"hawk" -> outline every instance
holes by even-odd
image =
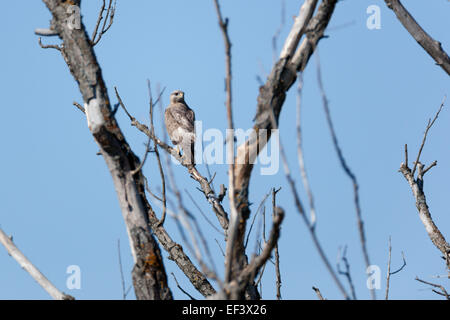
[[[195,114],[193,110],[189,108],[184,99],[184,92],[180,90],[176,90],[171,93],[170,98],[170,104],[165,111],[165,125],[170,138],[172,142],[177,148],[179,153],[179,146],[182,150],[184,159],[190,164],[195,164],[194,159],[194,148],[196,135],[195,134]]]

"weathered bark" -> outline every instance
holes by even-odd
[[[135,263],[138,263],[140,258],[152,255],[156,260],[154,265],[164,277],[154,278],[153,270],[145,269],[138,276],[142,278],[140,283],[149,284],[148,278],[152,278],[156,285],[142,286],[136,289],[137,299],[144,299],[150,297],[157,299],[172,299],[167,283],[164,266],[158,246],[150,231],[148,224],[147,211],[151,209],[145,199],[142,175],[141,171],[133,175],[133,170],[138,167],[140,162],[131,149],[121,131],[111,111],[110,101],[100,68],[93,50],[92,44],[80,19],[80,28],[75,28],[67,22],[73,18],[74,11],[72,6],[80,6],[80,0],[74,1],[43,0],[53,16],[52,26],[63,42],[60,50],[71,72],[79,86],[84,102],[88,126],[99,147],[111,174],[127,229],[132,253]],[[142,230],[146,235],[146,239],[149,245],[138,246],[142,239],[132,230]]]
[[[423,177],[427,170],[421,162],[417,163],[418,173],[417,178],[414,177],[414,174],[408,166],[403,162],[399,170],[403,175],[409,184],[416,202],[416,206],[421,220],[430,239],[437,249],[442,253],[449,271],[450,271],[450,245],[435,224],[431,216],[423,189]]]
[[[247,264],[243,239],[245,234],[247,220],[250,214],[249,203],[249,185],[254,162],[259,153],[271,137],[271,130],[275,121],[277,126],[282,107],[286,97],[286,93],[296,80],[298,71],[303,71],[316,46],[322,37],[334,10],[337,0],[323,0],[320,5],[315,16],[308,21],[305,29],[301,23],[295,23],[293,28],[297,32],[291,32],[286,42],[280,58],[274,66],[264,85],[260,87],[260,91],[257,100],[257,107],[253,132],[250,138],[238,148],[235,160],[235,180],[236,206],[239,213],[240,220],[234,256],[236,263],[232,271],[235,278]],[[306,36],[298,47],[302,31]],[[304,5],[312,5],[314,1],[307,1]],[[303,15],[305,17],[311,16],[306,11]],[[293,46],[292,39],[296,39]],[[300,10],[299,18],[302,15]]]
[[[392,10],[393,10],[399,20],[406,29],[411,35],[422,47],[436,62],[449,76],[450,74],[450,58],[446,52],[443,49],[440,42],[432,38],[415,20],[402,4],[399,0],[385,0],[387,6]]]

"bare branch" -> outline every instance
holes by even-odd
[[[332,120],[328,104],[328,100],[323,86],[320,62],[318,51],[316,51],[315,58],[316,58],[317,76],[318,84],[322,99],[322,103],[325,113],[327,122],[330,132],[335,150],[338,156],[341,166],[346,174],[350,179],[352,181],[354,197],[354,202],[356,213],[357,223],[361,247],[366,266],[366,270],[371,265],[366,243],[366,239],[359,198],[359,186],[355,174],[352,172],[345,159],[339,144]],[[376,299],[375,289],[371,287],[370,291],[372,299]]]
[[[412,175],[414,176],[416,169],[417,165],[420,161],[420,157],[427,138],[428,132],[435,122],[439,115],[444,105],[446,98],[446,96],[444,96],[443,100],[440,105],[440,106],[433,119],[434,120],[429,120],[423,137],[421,145],[415,161],[414,164],[412,171]],[[427,169],[424,173],[429,170],[432,166],[428,168]],[[435,163],[433,166],[436,165]]]
[[[319,300],[326,300],[322,295],[320,291],[317,287],[312,287],[312,288],[315,292]]]
[[[154,106],[152,94],[150,81],[147,80],[149,96],[149,107],[150,127],[150,131],[153,135],[154,149],[155,154],[157,159],[158,167],[161,179],[162,187],[162,198],[163,210],[161,218],[157,225],[157,228],[164,223],[166,215],[166,209],[167,205],[166,200],[166,186],[165,177],[161,161],[155,134],[154,126],[153,113]],[[159,94],[157,101],[159,101],[164,91],[164,88]],[[148,139],[151,139],[150,135]]]
[[[181,291],[186,295],[192,300],[197,300],[192,296],[180,286],[173,272],[171,272],[171,274],[173,277],[175,281],[177,286],[180,290]]]
[[[271,72],[263,86],[260,87],[257,103],[256,115],[254,119],[254,124],[252,133],[247,141],[238,146],[236,156],[234,161],[235,165],[235,182],[236,202],[241,220],[239,228],[240,236],[244,233],[247,220],[250,215],[249,200],[249,185],[254,163],[256,158],[270,138],[272,133],[272,129],[276,128],[273,124],[273,117],[277,122],[286,97],[286,93],[295,81],[298,70],[303,70],[309,60],[314,48],[322,37],[334,10],[337,0],[323,0],[317,11],[317,15],[308,22],[304,14],[307,25],[306,30],[312,30],[306,33],[307,41],[303,48],[298,48],[296,53],[300,50],[298,57],[294,60],[295,54],[291,59],[291,48],[295,49],[298,36],[302,30],[300,17],[292,28],[290,35],[283,46],[282,57],[274,65]],[[306,2],[311,5],[311,1]]]
[[[245,262],[243,244],[243,238],[240,237],[238,228],[241,219],[236,208],[235,179],[233,156],[234,152],[234,129],[232,107],[232,88],[231,84],[232,80],[231,57],[231,45],[228,33],[228,19],[223,20],[220,6],[218,0],[214,0],[215,7],[219,24],[222,34],[224,42],[226,59],[225,64],[225,71],[226,75],[225,82],[227,119],[228,127],[226,141],[229,168],[228,173],[229,181],[228,185],[229,191],[228,195],[230,207],[230,227],[228,230],[228,236],[226,245],[225,268],[225,283],[230,282],[231,278],[236,276],[236,272],[239,272],[243,267]]]
[[[93,32],[91,39],[91,43],[94,47],[101,39],[104,34],[109,30],[113,23],[116,7],[116,0],[109,0],[109,2],[105,18],[103,20],[103,14],[106,5],[105,0],[102,0],[102,6],[99,12],[99,14],[96,25]],[[99,29],[102,20],[104,21],[101,28],[99,32]]]
[[[298,75],[297,100],[297,122],[296,126],[297,134],[297,156],[301,173],[303,185],[307,194],[309,200],[310,214],[310,223],[312,228],[314,229],[317,218],[315,209],[314,200],[312,192],[306,171],[303,152],[302,136],[301,127],[301,96],[303,84],[303,77],[300,71]]]
[[[73,105],[79,109],[79,110],[85,114],[86,113],[84,107],[82,106],[78,103],[74,101],[73,104]]]
[[[390,276],[400,272],[406,266],[406,262],[405,257],[403,252],[402,251],[402,256],[403,262],[402,266],[395,271],[393,272],[391,272],[391,253],[392,249],[391,242],[391,237],[389,237],[388,256],[388,265],[387,270],[386,283],[385,300],[388,300],[389,296],[390,282]]]
[[[8,252],[11,257],[15,259],[20,266],[32,277],[53,299],[58,300],[75,300],[72,296],[66,294],[60,291],[40,272],[24,255],[15,245],[12,240],[12,237],[8,237],[0,227],[0,242],[5,248]]]
[[[272,38],[272,45],[273,61],[275,64],[277,57],[277,53],[276,55],[277,47],[277,42],[281,32],[283,30],[285,23],[285,6],[286,8],[285,0],[281,0],[281,15],[280,24],[276,31],[275,32]],[[263,84],[262,82],[261,85]]]
[[[440,292],[433,290],[433,292],[434,292],[441,295],[445,296],[447,300],[450,300],[450,297],[448,293],[444,287],[442,285],[436,284],[422,280],[417,277],[414,279],[420,282],[431,286],[437,288],[441,290],[441,292]]]
[[[278,300],[281,300],[281,278],[280,265],[280,261],[278,245],[278,239],[276,244],[274,248],[275,262],[276,284],[276,295]],[[276,200],[276,193],[280,191],[281,187],[277,190],[276,191],[273,187],[272,192],[272,217],[274,220],[277,211]]]
[[[46,49],[50,49],[48,48],[59,50],[57,51],[61,51],[62,50],[60,46],[58,45],[46,45],[42,44],[41,39],[41,37],[38,38],[38,43],[41,48]]]
[[[356,300],[356,293],[352,278],[350,272],[350,265],[346,255],[347,251],[347,246],[344,246],[343,252],[341,256],[340,254],[340,250],[338,251],[337,266],[338,273],[346,277],[348,283],[350,287],[352,296],[353,299]],[[344,262],[345,270],[341,270],[340,265],[342,260],[343,264]]]
[[[125,283],[123,269],[121,255],[120,240],[119,238],[117,242],[118,258],[119,270],[120,274],[122,289],[122,296],[123,300],[125,300],[127,295],[127,292],[125,287]]]
[[[422,47],[436,62],[449,76],[450,74],[450,58],[446,52],[443,49],[440,42],[432,38],[415,20],[402,4],[399,0],[385,0],[386,4],[396,15],[402,24],[411,35]]]
[[[423,188],[424,186],[424,174],[437,164],[436,161],[424,169],[424,165],[420,161],[420,155],[424,147],[427,135],[442,109],[445,99],[445,97],[432,121],[429,119],[426,129],[414,166],[418,170],[417,179],[414,174],[414,168],[412,171],[406,163],[401,163],[399,170],[407,181],[413,193],[416,202],[416,206],[419,212],[419,217],[424,225],[430,239],[432,241],[436,248],[440,250],[446,262],[447,268],[450,272],[450,245],[435,224],[431,216],[424,192]],[[407,150],[405,150],[406,156],[407,158]]]

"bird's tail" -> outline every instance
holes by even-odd
[[[196,143],[192,142],[190,148],[190,163],[194,165],[195,165],[195,144]]]

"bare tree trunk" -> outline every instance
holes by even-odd
[[[168,286],[164,266],[159,247],[149,229],[147,213],[151,209],[145,197],[142,174],[141,170],[133,174],[133,170],[139,167],[139,160],[132,151],[125,139],[111,111],[110,101],[100,68],[93,50],[93,43],[88,37],[80,16],[76,17],[72,15],[79,13],[80,0],[65,2],[54,0],[43,0],[53,16],[52,25],[63,42],[60,50],[71,72],[78,84],[83,97],[88,126],[98,145],[112,176],[119,202],[126,225],[133,257],[136,264],[133,274],[136,295],[138,299],[172,299],[172,295]],[[80,26],[74,26],[69,23],[78,17]]]

